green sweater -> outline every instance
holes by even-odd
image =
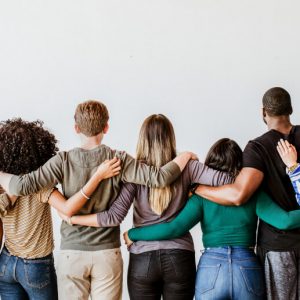
[[[279,207],[265,192],[258,192],[245,205],[237,207],[235,206],[222,206],[195,195],[190,198],[186,205],[176,218],[169,222],[137,228],[130,229],[128,233],[129,237],[132,241],[144,240],[146,241],[172,239],[177,238],[186,233],[200,221],[203,235],[202,236],[204,247],[237,246],[254,246],[256,239],[257,216],[265,222],[281,230],[287,230],[300,227],[300,210],[287,212]]]

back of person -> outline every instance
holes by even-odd
[[[54,247],[51,211],[48,201],[54,189],[50,188],[30,195],[12,199],[5,193],[0,194],[0,216],[4,231],[4,245],[0,258],[0,299],[22,299],[53,300],[57,299],[57,281],[52,252]],[[17,174],[21,174],[35,169],[52,157],[57,151],[55,136],[44,129],[42,121],[28,122],[18,119],[14,119],[1,122],[0,131],[0,170]]]
[[[169,205],[162,215],[156,214],[151,208],[149,201],[149,190],[147,187],[139,185],[135,185],[134,189],[136,194],[135,195],[133,218],[134,227],[138,227],[148,225],[167,222],[173,219],[182,209],[185,206],[191,184],[196,183],[217,186],[231,181],[231,178],[226,174],[209,168],[200,162],[195,160],[189,162],[179,178],[172,184],[172,198]],[[133,244],[130,248],[130,252],[135,254],[150,251],[162,249],[182,249],[190,251],[194,251],[193,241],[189,232],[187,234],[179,238],[173,240],[148,242],[143,241],[139,241]]]
[[[97,147],[89,151],[80,148],[76,148],[68,152],[64,152],[60,153],[62,161],[62,178],[61,182],[64,195],[68,198],[79,190],[94,173],[99,165],[104,161],[117,156],[124,162],[126,153],[114,151],[102,144]],[[98,250],[116,248],[120,246],[120,231],[119,227],[104,228],[81,226],[69,226],[66,222],[62,222],[61,227],[61,249],[73,249],[85,251],[94,250]],[[82,209],[77,213],[83,215],[100,212],[106,210],[111,204],[117,196],[120,189],[122,176],[118,175],[102,182]]]
[[[202,201],[203,213],[201,222],[202,236],[204,247],[237,246],[254,247],[255,243],[257,222],[256,209],[256,198],[254,197],[248,202],[245,205],[237,207],[231,206],[223,206],[204,199],[199,197],[199,201]]]
[[[300,146],[300,126],[293,126],[289,134],[285,135],[275,130],[271,130],[254,140],[249,142],[244,152],[244,166],[251,165],[264,173],[264,177],[263,186],[265,191],[271,196],[273,200],[285,210],[290,211],[298,208],[294,190],[286,171],[286,167],[282,161],[277,151],[276,146],[280,139],[285,139],[294,144],[299,154]],[[258,245],[263,247],[263,248],[275,250],[283,250],[300,249],[300,230],[297,229],[289,231],[281,231],[261,221],[259,226]],[[254,150],[257,157],[253,162],[253,156]]]
[[[5,234],[5,246],[9,252],[12,255],[27,259],[41,258],[51,254],[54,248],[53,234],[51,212],[50,207],[47,202],[52,192],[52,188],[32,195],[21,197],[12,205],[10,204],[6,207],[5,195],[1,195],[1,199],[0,204],[4,213],[1,217]]]

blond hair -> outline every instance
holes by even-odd
[[[98,101],[93,100],[89,100],[79,104],[76,109],[74,117],[76,123],[80,130],[84,135],[88,137],[95,136],[102,132],[107,124],[109,118],[109,114],[107,109],[105,105]]]
[[[141,127],[137,149],[137,159],[141,160],[148,164],[159,168],[174,159],[176,155],[176,145],[174,129],[168,118],[161,114],[148,116]],[[168,207],[172,198],[172,188],[170,186],[163,188],[150,188],[149,195],[149,203],[152,211],[159,215],[161,215]]]

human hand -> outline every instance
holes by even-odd
[[[199,160],[198,156],[196,156],[198,155],[190,151],[185,151],[183,152],[182,152],[178,155],[182,155],[185,156],[190,160]]]
[[[127,231],[123,233],[123,238],[125,242],[125,245],[126,243],[128,250],[129,248],[133,243],[133,241],[131,241],[128,235],[128,231]]]
[[[120,167],[121,161],[116,157],[114,157],[114,158],[110,160],[106,160],[100,164],[96,172],[96,176],[99,176],[99,180],[101,180],[109,178],[115,176],[119,174],[121,169],[121,165]]]
[[[286,140],[280,139],[277,146],[277,150],[279,154],[285,165],[289,168],[295,166],[297,163],[297,151],[295,147]]]

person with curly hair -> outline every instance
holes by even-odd
[[[0,255],[0,295],[2,300],[21,300],[25,299],[46,300],[58,299],[57,283],[52,252],[54,247],[51,211],[49,204],[61,212],[70,215],[79,210],[96,188],[101,180],[117,175],[120,171],[119,160],[115,158],[101,164],[91,178],[81,190],[70,197],[67,201],[61,193],[53,187],[45,188],[39,192],[17,198],[0,191],[0,234],[2,239],[3,228],[5,237],[3,249]],[[0,171],[20,175],[37,169],[58,152],[56,137],[45,129],[41,121],[27,122],[19,118],[5,121],[0,123]]]

